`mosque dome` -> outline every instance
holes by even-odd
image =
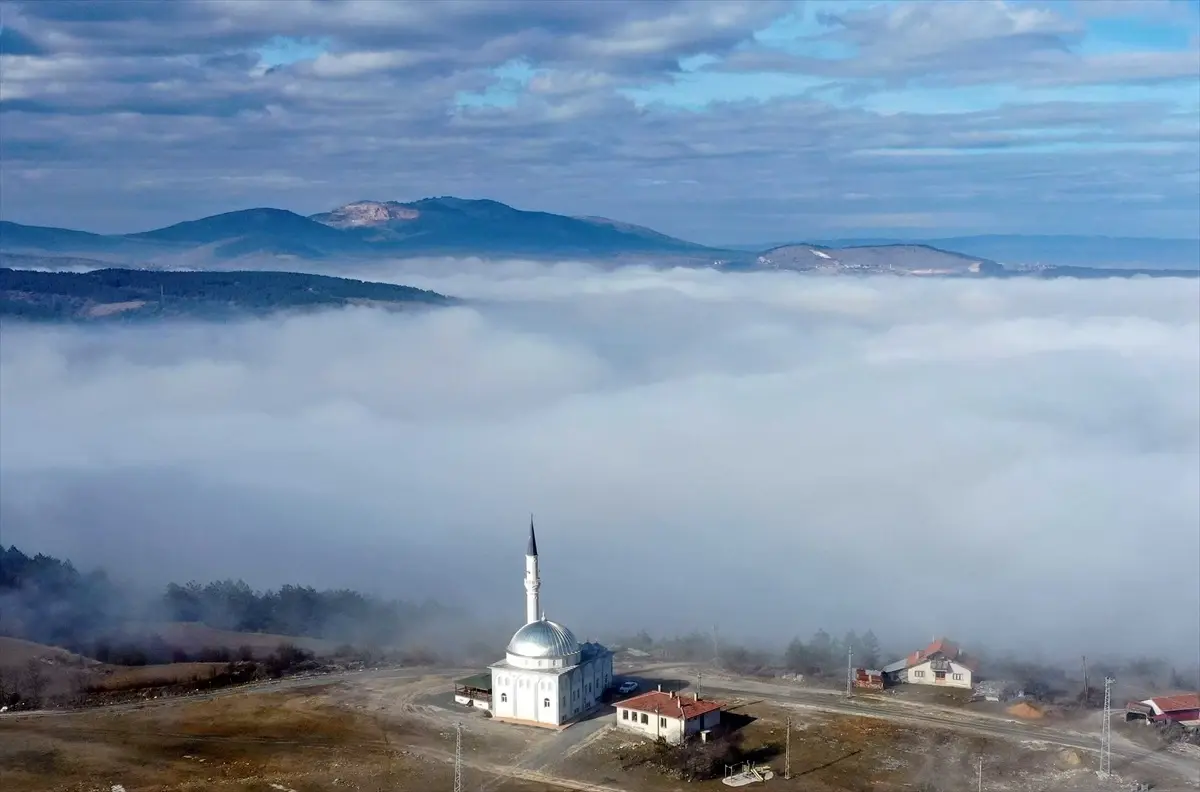
[[[580,653],[580,646],[574,634],[564,626],[544,618],[528,623],[515,632],[507,648],[507,653],[518,657],[536,659],[563,658]]]

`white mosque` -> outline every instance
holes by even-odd
[[[546,619],[540,608],[540,580],[535,532],[531,517],[525,561],[526,623],[514,634],[507,647],[505,659],[490,666],[490,684],[486,683],[486,675],[460,681],[456,687],[456,697],[472,696],[474,706],[486,706],[497,719],[542,726],[559,727],[585,714],[601,703],[604,692],[613,682],[613,653],[601,644],[586,642],[581,644],[567,627]]]

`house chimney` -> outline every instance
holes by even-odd
[[[673,699],[676,697],[676,693],[673,689],[670,693],[671,698]]]
[[[661,682],[659,685],[658,683],[657,690],[658,692],[662,692],[662,687]]]
[[[693,700],[698,703],[698,692],[693,691]]]

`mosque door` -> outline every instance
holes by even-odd
[[[537,717],[536,706],[536,699],[538,694],[537,685],[537,681],[533,679],[522,680],[524,684],[516,700],[516,718],[521,719],[534,721]]]

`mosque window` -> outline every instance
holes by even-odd
[[[548,698],[544,698],[543,703],[543,707],[548,708],[551,706],[550,703],[550,699]]]
[[[508,699],[507,694],[505,693],[501,693],[501,701],[502,703],[506,703]]]

